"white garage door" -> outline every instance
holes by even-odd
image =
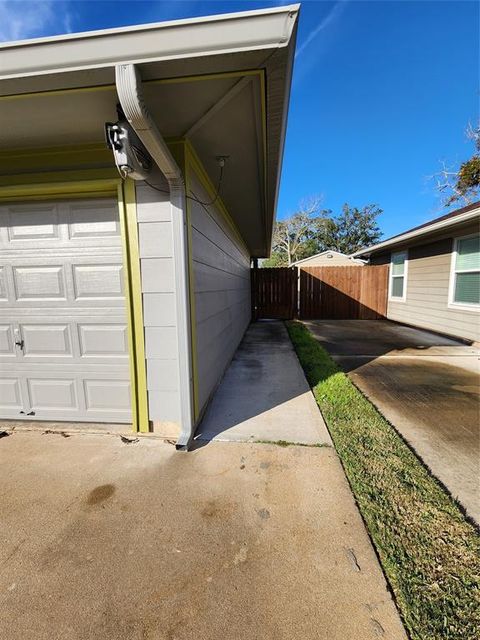
[[[117,202],[110,199],[66,201],[0,205],[0,418],[109,422],[129,422],[131,414],[127,327],[120,229]]]

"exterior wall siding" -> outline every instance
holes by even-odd
[[[300,261],[295,265],[300,268],[304,267],[331,266],[364,266],[364,263],[360,260],[352,259],[345,255],[341,255],[337,253],[332,253],[330,258],[327,254],[318,256],[313,256],[310,258]]]
[[[192,270],[194,294],[194,309],[197,393],[197,408],[200,416],[239,345],[251,318],[250,279],[250,256],[240,237],[226,218],[218,205],[207,206],[189,199],[191,227]],[[190,166],[189,171],[189,193],[205,203],[211,201],[211,197],[202,186],[200,180]]]
[[[144,324],[145,330],[145,348],[149,418],[153,422],[180,424],[179,370],[176,320],[175,279],[173,255],[173,241],[171,209],[167,183],[155,180],[159,187],[165,189],[168,193],[162,193],[143,183],[136,183],[137,210]]]
[[[460,231],[454,235],[450,231],[450,237],[444,237],[428,244],[408,247],[408,267],[405,302],[388,300],[387,317],[392,320],[475,341],[480,340],[480,315],[476,310],[456,309],[448,306],[449,287],[453,241],[453,237],[461,236],[478,231],[478,225],[473,225]],[[371,261],[377,264],[390,261],[390,253],[377,256]]]

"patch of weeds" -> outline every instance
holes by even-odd
[[[252,442],[263,444],[272,444],[281,447],[297,446],[301,447],[316,448],[330,447],[329,443],[304,443],[294,442],[283,440],[275,440],[277,441],[269,440],[256,440]]]
[[[287,328],[316,400],[326,422],[353,492],[394,594],[405,625],[413,640],[478,640],[480,636],[480,537],[475,527],[466,517],[458,505],[389,423],[338,367],[303,324],[289,321]]]

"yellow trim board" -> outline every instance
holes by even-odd
[[[117,187],[120,181],[118,177],[114,179],[103,179],[46,183],[41,183],[29,182],[22,184],[13,184],[2,185],[0,180],[0,200],[5,201],[20,200],[34,200],[55,199],[71,197],[79,198],[84,197],[108,197],[116,194]],[[26,176],[27,179],[32,176]]]
[[[250,69],[248,70],[226,72],[222,72],[207,74],[173,77],[147,80],[143,81],[143,84],[176,84],[180,83],[191,82],[220,79],[236,78],[246,76],[250,76],[262,74],[264,70],[258,69]]]
[[[118,172],[114,169],[79,169],[75,170],[35,173],[27,173],[11,175],[0,175],[0,187],[5,188],[11,188],[12,193],[17,189],[21,189],[31,185],[33,189],[37,189],[39,193],[49,191],[69,189],[71,187],[65,185],[77,184],[79,191],[97,190],[102,191],[105,185],[114,185],[114,191],[120,179]]]
[[[132,180],[127,180],[122,184],[118,185],[118,197],[124,256],[127,309],[128,317],[131,390],[132,417],[133,429],[142,433],[149,432],[147,387],[145,357],[145,350],[141,282],[136,203],[135,184]]]
[[[145,80],[142,84],[173,84],[198,81],[241,77],[263,73],[263,70],[257,69],[248,69],[246,70],[227,72],[221,72],[209,74],[204,74]],[[43,91],[12,94],[0,96],[0,101],[5,100],[13,100],[25,98],[40,97],[55,95],[86,93],[98,91],[116,91],[116,84],[100,84],[91,86],[44,90]]]
[[[93,143],[86,143],[74,145],[58,145],[50,147],[43,147],[33,148],[29,147],[17,148],[9,150],[4,149],[0,150],[0,158],[8,158],[8,159],[25,156],[31,157],[40,155],[43,156],[57,155],[58,154],[62,155],[72,153],[97,151],[100,150],[107,149],[104,143],[95,142]]]
[[[0,174],[17,174],[21,172],[29,172],[41,171],[42,173],[75,169],[81,171],[88,170],[93,171],[92,167],[110,169],[113,163],[111,151],[104,145],[79,145],[75,147],[57,147],[37,149],[22,149],[0,152]]]

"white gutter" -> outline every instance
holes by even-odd
[[[373,252],[377,253],[379,250],[403,243],[416,238],[457,225],[457,224],[473,220],[479,216],[480,212],[480,207],[454,217],[445,219],[432,224],[394,237],[351,254],[352,258],[369,254]]]
[[[295,24],[300,5],[296,4],[264,10],[249,11],[121,28],[95,31],[0,44],[0,80],[91,69],[113,67],[119,64],[135,64],[213,55],[230,54],[244,51],[265,50],[288,46]]]
[[[170,188],[174,245],[174,256],[176,291],[176,314],[180,378],[181,432],[176,445],[178,449],[187,449],[194,434],[194,425],[192,395],[193,384],[192,363],[192,350],[190,332],[190,311],[186,203],[185,187],[181,171],[170,152],[161,134],[146,108],[143,99],[141,80],[135,65],[120,65],[115,68],[116,84],[120,104],[127,119],[167,180]]]

